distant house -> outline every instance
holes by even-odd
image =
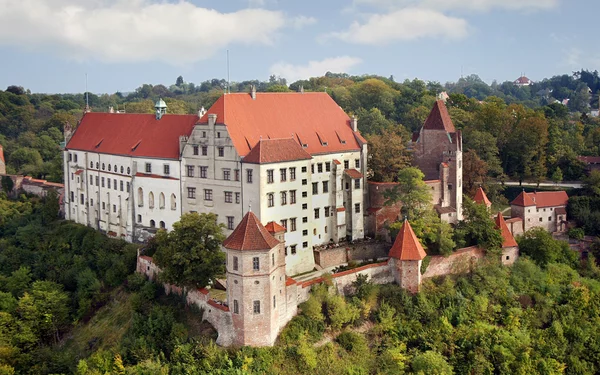
[[[600,170],[600,157],[598,156],[578,156],[577,159],[585,164],[588,171],[596,170]]]
[[[533,84],[533,81],[529,79],[529,78],[525,76],[521,76],[513,82],[515,85],[521,87],[525,86],[529,86]]]
[[[511,219],[507,220],[507,224],[510,228],[514,236],[535,227],[541,227],[550,232],[563,232],[566,228],[567,219],[566,208],[568,200],[568,194],[564,191],[538,192],[528,193],[524,191],[511,202]]]

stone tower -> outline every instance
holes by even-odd
[[[418,133],[414,133],[412,147],[414,154],[414,165],[420,169],[425,175],[425,180],[440,180],[442,185],[441,190],[442,194],[438,202],[434,202],[439,212],[454,210],[455,214],[449,217],[451,223],[462,220],[462,132],[455,129],[447,109],[443,101],[438,99],[423,126]]]
[[[409,221],[405,220],[389,253],[389,261],[391,265],[391,269],[396,282],[403,288],[413,293],[418,293],[421,281],[421,266],[422,260],[426,257],[426,253],[411,227]]]
[[[262,346],[269,346],[274,344],[283,322],[287,321],[285,260],[283,236],[285,229],[275,223],[268,223],[272,228],[273,235],[262,225],[254,213],[248,212],[232,233],[223,243],[227,258],[227,300],[232,316],[235,345]]]

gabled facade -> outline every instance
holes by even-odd
[[[423,126],[418,133],[414,133],[412,145],[414,165],[424,172],[426,183],[432,187],[434,206],[441,218],[445,221],[452,223],[462,220],[462,134],[460,130],[456,130],[445,105],[443,101],[437,100]]]
[[[517,231],[513,230],[513,234],[521,233],[535,227],[541,227],[550,232],[561,232],[566,230],[567,219],[566,208],[568,201],[568,194],[564,191],[527,193],[523,190],[511,203],[511,217],[521,219],[515,223],[522,224],[522,232],[519,227]]]

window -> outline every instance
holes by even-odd
[[[118,169],[116,163],[114,166],[114,172],[117,172]]]
[[[114,190],[117,190],[117,180],[115,179],[113,179],[113,186]]]
[[[139,213],[137,216],[137,219],[138,223],[141,223],[142,219],[142,217]]]
[[[145,166],[145,171],[146,173],[150,173],[152,172],[151,163],[146,163]],[[109,171],[110,169],[110,164],[109,166]]]
[[[102,163],[102,170],[105,170],[105,163]]]
[[[452,190],[452,184],[448,184],[448,190]]]
[[[223,193],[225,194],[224,195],[225,203],[232,203],[233,192],[227,191]]]
[[[290,170],[290,180],[293,181],[296,179],[296,169],[295,167],[291,167]]]
[[[540,217],[539,220],[539,222],[542,222],[543,220],[544,219]]]
[[[72,161],[72,155],[73,154],[69,153],[69,161]]]
[[[128,182],[126,182],[126,192],[129,193],[130,191],[130,183]]]
[[[272,262],[272,266],[276,265],[275,264],[275,255],[274,253],[270,254],[272,255],[271,258]]]
[[[74,154],[74,161],[77,162],[78,160],[78,155],[76,154]]]
[[[273,309],[277,308],[276,307],[276,297],[277,296],[273,295]]]
[[[240,203],[240,194],[241,193],[237,192],[235,194],[235,203],[238,204]]]
[[[170,165],[168,164],[164,164],[163,168],[164,170],[164,175],[169,175],[170,173]]]
[[[149,195],[149,208],[154,208],[154,196],[153,192],[150,192]]]
[[[308,172],[307,171],[307,167],[305,166],[304,166],[301,168],[301,172],[304,173]]]
[[[287,203],[287,192],[285,191],[283,191],[280,193],[281,197],[281,205],[286,205]]]
[[[296,229],[296,218],[291,218],[290,221],[290,231],[296,231],[297,227]]]
[[[256,314],[260,314],[260,301],[253,301],[253,313]]]
[[[360,203],[356,203],[354,206],[355,210],[355,213],[360,213],[361,211],[360,207]]]
[[[269,169],[268,171],[267,169],[267,183],[273,183],[274,181],[274,171],[273,169]]]
[[[90,206],[93,206],[94,204],[94,203],[93,199],[90,199]]]
[[[261,268],[260,267],[259,257],[253,257],[253,270],[257,271]]]
[[[85,200],[84,198],[84,194],[80,194],[80,204],[84,204],[84,200]]]
[[[233,313],[235,314],[239,314],[239,307],[238,300],[234,300],[233,303]]]
[[[93,186],[93,176],[90,176],[89,183],[90,186]]]
[[[303,248],[307,248],[308,246],[308,242],[303,242]]]
[[[129,166],[127,169],[127,174],[130,174],[130,170],[131,171]]]
[[[116,205],[113,205],[113,213],[116,213]]]
[[[286,224],[288,224],[288,220],[286,219],[282,219],[281,222],[281,226],[287,229],[288,225]]]
[[[236,181],[240,181],[240,171],[239,169],[235,169],[234,172],[234,180]]]
[[[204,189],[204,200],[208,201],[212,201],[213,199],[213,193],[212,189]]]
[[[188,198],[191,199],[196,199],[196,188],[194,187],[189,187],[187,188],[188,194]]]
[[[323,165],[322,163],[318,163],[317,165],[317,169],[318,173],[322,173],[323,171]]]
[[[99,164],[97,161],[95,167],[97,169],[99,169]]]
[[[324,210],[324,215],[325,217],[329,217],[330,215],[330,207],[325,207]]]
[[[287,169],[285,168],[281,168],[280,171],[280,180],[281,182],[285,182],[287,179]]]
[[[162,229],[166,229],[166,225],[164,221],[160,221],[160,228]]]
[[[193,147],[193,155],[199,155],[199,146],[195,145]]]
[[[205,138],[207,137],[207,135],[206,131],[202,131],[202,137]]]
[[[314,164],[311,164],[311,173],[315,174],[314,173],[315,169],[314,168]]]
[[[326,172],[330,172],[331,168],[331,162],[326,162],[325,165],[325,170]]]
[[[295,204],[296,202],[296,190],[291,190],[290,193],[290,204]]]
[[[111,187],[111,179],[109,178],[107,178],[107,188],[110,189]]]
[[[551,217],[548,217],[548,218],[549,223],[552,219]]]
[[[176,210],[177,206],[177,203],[175,194],[171,194],[171,210]]]
[[[360,159],[355,159],[355,168],[360,168]]]
[[[227,227],[229,230],[233,230],[234,228],[234,217],[232,216],[227,216]]]
[[[273,193],[269,193],[267,194],[268,200],[268,207],[273,207],[274,205],[274,195]]]
[[[312,182],[312,193],[313,195],[317,195],[318,193],[318,182],[314,182],[313,184]]]
[[[207,178],[207,171],[208,167],[206,166],[200,166],[200,178]]]
[[[229,169],[223,169],[223,180],[230,180],[231,178],[230,173],[231,175],[231,170]]]
[[[219,132],[217,132],[217,138],[221,138],[221,133]]]
[[[307,209],[307,203],[303,203],[302,205],[302,209],[304,210]]]
[[[307,223],[308,221],[308,217],[303,217],[302,221],[303,223]]]
[[[159,196],[159,207],[160,209],[164,209],[165,207],[165,197],[164,193],[161,192]]]
[[[224,147],[219,147],[217,148],[218,152],[218,156],[220,157],[224,157]]]
[[[104,202],[102,202],[102,209],[105,210],[106,208],[106,203]]]
[[[323,181],[322,183],[323,189],[323,193],[328,193],[328,181]]]
[[[93,162],[90,162],[90,169],[93,169]]]
[[[120,191],[124,191],[124,181],[121,180],[119,183],[119,185]]]
[[[247,169],[247,183],[252,183],[253,177],[252,171],[253,172],[251,169]]]
[[[318,208],[314,209],[314,217],[315,219],[319,219],[320,211],[320,210],[321,209]]]
[[[154,228],[155,226],[155,221],[154,220],[150,220],[150,227]]]
[[[307,179],[303,179],[302,181],[302,185],[307,185]]]
[[[120,171],[121,174],[124,174],[124,168],[125,167],[121,166]]]
[[[206,146],[202,146],[202,156],[207,156],[208,147]]]
[[[290,249],[292,255],[295,254],[296,254],[296,249],[297,245],[292,245],[291,244]]]
[[[194,166],[190,165],[186,165],[187,177],[194,177]]]
[[[235,256],[233,258],[233,270],[236,271],[238,270],[238,258],[239,257]]]
[[[302,197],[305,198],[307,197],[307,192],[305,191],[302,192]]]
[[[96,176],[95,179],[95,185],[98,186],[99,184],[99,176]]]
[[[349,169],[349,160],[344,160],[344,169]]]
[[[141,207],[143,206],[143,190],[140,186],[140,188],[138,188],[138,206]]]
[[[103,176],[101,179],[101,183],[102,187],[105,187],[105,179]]]

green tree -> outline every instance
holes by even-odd
[[[590,173],[583,181],[583,187],[588,194],[598,196],[600,196],[600,171],[598,170],[594,170],[590,172]]]
[[[502,248],[503,239],[500,230],[496,228],[495,222],[491,217],[489,211],[485,205],[476,203],[468,197],[464,195],[463,200],[463,210],[464,220],[458,223],[455,230],[455,241],[459,247],[470,246],[476,245],[488,251],[498,251]]]
[[[219,248],[225,237],[222,232],[224,226],[217,223],[217,218],[215,214],[186,213],[182,215],[180,220],[173,225],[173,230],[169,232],[159,231],[156,236],[156,245],[157,249],[153,259],[162,270],[160,277],[163,281],[180,286],[195,288],[202,288],[206,286],[216,277],[225,273],[225,255]]]
[[[451,375],[454,373],[452,367],[447,362],[444,356],[434,351],[427,351],[414,357],[412,361],[412,368],[415,374],[424,375],[426,374],[431,375]]]
[[[429,187],[424,183],[424,174],[418,168],[412,167],[408,167],[399,171],[397,177],[397,184],[391,189],[384,191],[385,205],[392,205],[398,203],[402,203],[402,214],[406,216],[409,220],[420,217],[429,207],[431,200],[431,195]]]
[[[529,230],[522,235],[517,237],[517,240],[521,254],[526,255],[536,262],[539,266],[546,266],[550,263],[556,262],[561,263],[565,263],[571,266],[576,266],[577,253],[571,250],[567,242],[555,240],[544,228],[537,227]]]
[[[562,182],[563,178],[562,170],[558,167],[557,167],[553,173],[552,176],[552,181],[556,184]]]
[[[372,174],[370,180],[380,182],[387,182],[392,181],[397,178],[400,171],[409,166],[411,158],[410,153],[406,147],[406,133],[401,130],[401,128],[383,130],[381,134],[373,134],[366,137],[369,143],[368,152],[369,150],[369,161],[368,165]]]

